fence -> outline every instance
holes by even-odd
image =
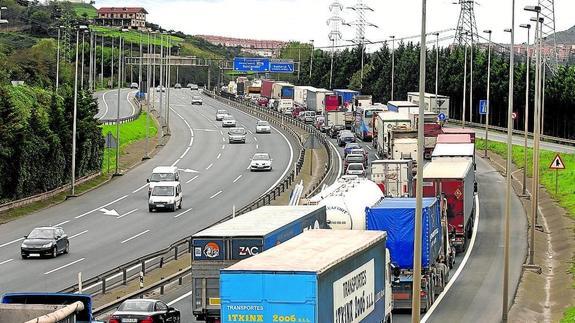
[[[139,101],[135,98],[133,98],[133,100],[136,105],[136,111],[137,112],[132,115],[125,117],[120,118],[100,119],[101,124],[110,125],[115,124],[118,122],[117,121],[121,124],[133,121],[139,118],[140,115],[142,111],[141,102]]]
[[[262,196],[216,223],[220,223],[231,218],[269,204],[290,188],[303,167],[305,152],[303,145],[304,137],[295,132],[290,125],[300,127],[311,135],[316,136],[321,143],[325,146],[329,157],[321,176],[321,181],[315,185],[309,190],[308,195],[314,194],[325,182],[328,174],[332,171],[332,152],[325,136],[314,127],[276,112],[258,107],[248,102],[237,100],[232,100],[217,96],[211,92],[203,91],[206,95],[271,123],[289,133],[298,141],[299,152],[293,169],[285,175],[282,181]],[[144,276],[152,270],[163,267],[167,262],[178,259],[182,256],[192,251],[191,236],[176,242],[166,248],[131,261],[82,282],[83,288],[82,292],[94,295],[107,293],[111,288],[127,285],[130,281],[140,278],[140,271]],[[133,293],[95,310],[94,315],[100,315],[114,308],[124,300],[128,298],[138,297],[158,288],[162,294],[165,285],[177,281],[181,284],[183,277],[190,274],[188,267],[187,269],[177,273],[150,286]],[[79,292],[78,285],[74,285],[60,291],[67,293]]]

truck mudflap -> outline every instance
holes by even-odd
[[[198,310],[193,310],[192,313],[195,317],[197,321],[200,321],[210,323],[220,323],[220,309],[200,309]]]

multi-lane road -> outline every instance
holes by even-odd
[[[119,116],[117,115],[118,107],[118,89],[99,91],[94,94],[98,102],[99,110],[95,117],[99,120],[106,120],[115,119]],[[119,118],[124,118],[136,114],[137,110],[136,104],[133,101],[134,96],[138,90],[126,89],[120,89],[120,110]]]
[[[188,89],[171,91],[171,137],[168,143],[154,158],[111,182],[91,192],[58,205],[0,226],[0,294],[12,291],[57,291],[75,283],[78,272],[82,272],[84,278],[92,277],[131,260],[166,247],[178,239],[188,236],[230,214],[233,206],[243,206],[263,194],[282,178],[292,164],[295,147],[291,137],[284,135],[273,129],[271,134],[254,134],[256,119],[217,101],[205,97],[202,107],[189,104],[193,93]],[[153,168],[160,165],[174,165],[182,169],[183,209],[173,213],[167,212],[149,213],[147,206],[147,180]],[[70,237],[71,253],[52,259],[20,259],[20,243],[32,228],[44,225],[61,225]],[[215,119],[215,110],[224,108],[234,115],[237,121],[249,131],[246,144],[228,144],[227,133]],[[251,173],[247,168],[254,152],[270,152],[274,160],[274,170],[268,173]],[[122,109],[129,109],[127,100],[121,100]],[[112,102],[112,96],[105,100]]]

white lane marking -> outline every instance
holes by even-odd
[[[187,183],[189,183],[193,181],[199,177],[199,175],[196,176],[186,182]]]
[[[183,295],[168,303],[166,304],[169,306],[171,306],[188,297],[194,292],[192,291],[190,291]]]
[[[174,218],[177,218],[183,215],[188,212],[192,211],[192,208],[189,209],[184,211],[183,211],[176,215],[174,215]]]
[[[88,230],[85,230],[81,232],[76,234],[69,237],[69,239],[72,239],[88,232]]]
[[[366,143],[365,147],[369,150],[372,150],[372,148],[368,145]]]
[[[117,202],[124,199],[128,197],[128,195],[125,195],[113,201],[99,207],[75,217],[77,219],[81,218],[87,215],[99,210]]]
[[[469,258],[474,246],[477,235],[478,228],[479,222],[479,215],[480,211],[478,194],[475,196],[476,210],[473,231],[473,236],[471,240],[466,253],[460,265],[442,292],[437,299],[424,316],[420,322],[424,323],[428,320],[445,296],[455,282],[458,278],[465,266]]]
[[[14,260],[15,259],[10,259],[0,262],[0,265],[3,265],[8,263]]]
[[[185,123],[189,130],[190,134],[190,141],[188,147],[188,148],[192,147],[194,140],[194,131],[193,129],[187,120],[180,114],[172,108],[170,106],[170,110],[173,112]],[[186,150],[186,153],[184,154],[171,165],[174,166],[186,155],[189,150]]]
[[[222,154],[220,152],[217,157],[217,159],[220,159]]]
[[[256,144],[256,150],[259,149],[259,144]]]
[[[151,230],[146,230],[129,238],[122,241],[121,244],[123,244],[132,240],[136,238],[149,232]]]
[[[225,142],[225,137],[222,137],[222,141]]]
[[[211,196],[209,199],[212,199],[221,194],[223,191],[220,190],[220,191]]]
[[[71,266],[84,260],[85,260],[85,258],[81,258],[68,264],[61,266],[57,268],[44,273],[44,275],[47,275],[54,272],[67,267]]]
[[[17,239],[10,242],[5,243],[1,245],[0,244],[0,248],[3,247],[7,246],[14,243],[24,240],[23,236],[22,238]]]
[[[106,94],[110,93],[111,92],[115,90],[111,90],[106,92],[105,92],[102,97],[105,108],[105,112],[102,116],[98,118],[100,120],[104,118],[107,114],[109,110],[108,104],[107,103],[105,99]]]
[[[180,159],[184,158],[184,156],[188,153],[191,148],[192,147],[188,147],[180,157]]]
[[[223,137],[223,131],[220,130],[220,133]]]
[[[64,221],[55,225],[54,226],[58,227],[70,222],[69,220],[65,221]]]
[[[130,100],[130,98],[129,97],[131,93],[130,90],[127,94],[126,99],[131,107],[132,108],[132,112],[130,116],[131,116],[135,115],[136,111],[135,113],[136,109],[135,106],[133,104]]]
[[[254,141],[258,142],[256,141],[258,141],[257,137],[254,136]]]
[[[213,166],[213,163],[212,163],[205,169],[208,170]]]
[[[244,175],[240,175],[232,182],[235,183]]]
[[[181,158],[179,158],[171,165],[172,167],[179,163],[180,160],[181,162]]]
[[[337,159],[338,161],[338,175],[336,179],[336,180],[340,178],[342,173],[343,173],[342,157],[338,149],[330,140],[329,143],[335,151],[338,157]]]
[[[222,145],[221,149],[224,150],[225,149],[225,145]]]
[[[120,219],[133,213],[137,211],[139,209],[135,209],[133,210],[132,210],[122,215],[117,216],[117,219]]]
[[[133,194],[138,192],[145,188],[150,184],[148,183],[146,183],[146,184],[137,189],[131,192],[133,193]]]

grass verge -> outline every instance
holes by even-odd
[[[575,219],[575,155],[562,152],[561,157],[566,166],[565,170],[554,171],[548,168],[557,153],[546,150],[541,150],[540,161],[540,181],[550,195],[560,203],[561,207],[565,208],[571,217]],[[522,168],[526,165],[524,159],[525,154],[524,147],[515,145],[512,147],[513,153],[513,162],[517,167]],[[488,149],[504,158],[507,156],[507,145],[503,143],[489,141]],[[527,175],[532,176],[533,171],[532,162],[533,164],[532,152],[532,148],[527,148]],[[476,149],[479,151],[485,149],[485,141],[481,139],[477,139]],[[556,193],[556,174],[557,178],[558,189]]]
[[[143,111],[140,115],[139,118],[131,122],[120,124],[120,168],[124,168],[122,156],[125,154],[127,146],[146,138],[146,117],[147,113]],[[106,174],[114,171],[116,160],[116,148],[105,148],[102,166],[102,172]],[[116,125],[102,125],[102,134],[105,138],[110,131],[115,138],[116,136]],[[155,121],[151,117],[150,122],[149,136],[153,137],[157,135],[157,126]]]
[[[565,311],[564,316],[561,320],[560,322],[563,323],[571,323],[575,322],[575,307],[571,307]]]

